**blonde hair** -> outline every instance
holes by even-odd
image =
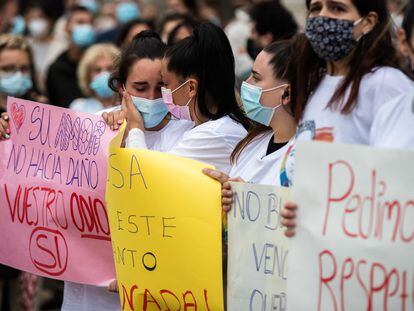
[[[24,37],[19,35],[5,34],[1,34],[0,37],[0,53],[1,53],[5,50],[18,50],[27,53],[29,57],[30,66],[31,70],[31,76],[34,83],[35,80],[35,71],[33,59],[33,56],[31,48],[28,42]]]
[[[27,41],[24,37],[18,35],[6,34],[1,34],[0,37],[0,52],[1,52],[6,49],[12,49],[21,50],[31,54],[31,51],[30,46]]]
[[[117,60],[120,56],[120,51],[117,47],[112,44],[95,44],[86,50],[79,64],[77,73],[79,84],[81,90],[85,96],[92,96],[93,93],[89,86],[91,79],[91,69],[93,64],[96,60],[100,58],[107,57],[113,59],[115,65]]]

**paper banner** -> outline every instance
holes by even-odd
[[[297,235],[291,242],[289,265],[288,300],[288,310],[414,310],[414,153],[410,152],[384,150],[358,146],[309,142],[302,142],[298,147],[297,152],[294,196],[299,206]]]
[[[9,140],[0,142],[0,263],[19,269],[47,277],[87,284],[103,285],[115,278],[107,214],[105,204],[106,169],[109,143],[115,134],[106,125],[101,117],[52,106],[9,97],[7,104],[10,120],[11,136]]]
[[[153,151],[111,148],[108,170],[107,200],[115,261],[122,308],[126,310],[223,310],[223,304],[221,238],[221,188],[219,183],[202,174],[202,169],[209,166],[191,160]]]
[[[234,201],[231,211],[227,214],[228,224],[227,306],[229,311],[286,310],[286,296],[287,264],[289,248],[289,241],[284,235],[284,229],[281,224],[280,210],[285,202],[290,200],[291,192],[290,188],[240,183],[231,183],[234,196]]]

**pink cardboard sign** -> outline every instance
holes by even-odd
[[[10,121],[11,139],[0,142],[0,263],[22,270],[47,277],[94,285],[105,285],[115,278],[115,272],[105,200],[105,192],[109,143],[116,133],[110,130],[101,117],[43,104],[9,97],[7,104]]]

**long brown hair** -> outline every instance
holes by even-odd
[[[267,46],[264,51],[272,56],[271,57],[269,64],[272,68],[273,74],[276,79],[285,81],[290,84],[290,109],[297,122],[299,120],[297,117],[296,112],[301,104],[298,100],[296,95],[297,91],[297,86],[296,84],[298,71],[296,67],[298,54],[298,48],[304,46],[304,42],[308,39],[302,34],[298,34],[290,40],[276,41]],[[231,162],[235,163],[241,153],[247,146],[250,142],[259,137],[272,130],[270,127],[257,123],[255,123],[251,128],[245,138],[238,143],[231,155]],[[302,111],[301,107],[299,110]]]
[[[376,12],[378,16],[378,22],[372,31],[362,37],[352,55],[349,64],[349,72],[328,103],[328,107],[340,110],[342,114],[349,114],[356,105],[361,82],[365,74],[369,73],[380,67],[387,66],[401,69],[400,63],[396,49],[392,42],[393,34],[392,21],[386,4],[386,0],[351,0],[362,17],[366,16],[371,12]],[[311,47],[308,41],[301,48],[301,56],[298,60],[298,69],[300,72],[297,83],[298,90],[297,99],[306,104],[312,92],[316,90],[323,77],[323,74],[326,70],[326,61],[318,57]],[[297,110],[297,115],[301,116],[305,105],[301,105]],[[306,0],[307,9],[309,9],[311,0]],[[349,89],[350,87],[349,97],[344,101]]]

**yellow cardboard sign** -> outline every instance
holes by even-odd
[[[206,165],[195,161],[157,152],[145,150],[122,149],[111,146],[108,169],[108,180],[106,196],[112,242],[122,309],[131,310],[223,310],[221,227],[221,193],[220,184],[201,174]]]

